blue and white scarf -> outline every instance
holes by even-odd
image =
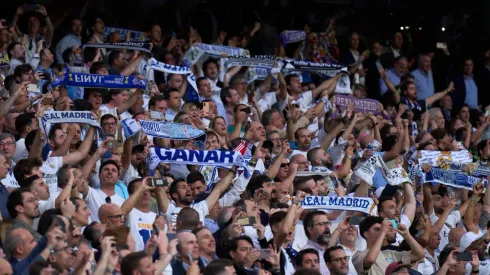
[[[98,138],[99,142],[105,139],[105,136],[101,127],[98,120],[93,116],[91,112],[85,111],[47,111],[43,117],[39,119],[40,126],[43,132],[48,136],[50,132],[52,124],[67,123],[73,123],[86,124],[91,126],[97,128],[98,132]]]
[[[336,210],[357,211],[366,213],[370,214],[373,209],[375,205],[374,201],[370,198],[364,197],[340,197],[318,196],[306,196],[302,203],[302,207],[305,209],[319,209]]]
[[[199,150],[194,150],[172,149],[155,147],[150,149],[150,153],[147,161],[151,170],[155,170],[160,162],[172,164],[181,164],[198,165],[217,166],[228,167],[237,166],[246,168],[246,164],[243,157],[239,151],[221,151],[215,150],[211,151]]]
[[[283,59],[278,62],[282,72],[284,73],[293,72],[305,71],[327,77],[333,77],[340,73],[344,66],[339,64],[329,63],[319,63],[307,61],[288,59]]]
[[[386,165],[380,155],[375,155],[365,161],[358,169],[354,171],[354,175],[359,178],[363,180],[371,186],[373,185],[373,179],[376,171],[380,171],[383,177],[387,180],[388,184],[393,185],[399,185],[405,182],[412,182],[408,174],[403,168],[399,167],[393,169],[389,169]]]
[[[302,30],[291,30],[293,31],[284,30],[280,35],[281,40],[284,48],[287,44],[302,41],[306,39],[306,32]]]
[[[82,50],[83,51],[87,48],[91,47],[92,48],[96,48],[117,49],[121,49],[136,50],[144,52],[151,54],[151,43],[147,42],[122,42],[120,43],[107,43],[87,44],[83,45]]]
[[[464,164],[456,164],[454,163],[449,165],[448,169],[443,169],[436,167],[432,167],[430,171],[426,173],[422,168],[422,164],[412,165],[410,169],[410,177],[413,181],[418,176],[420,185],[426,182],[430,182],[439,183],[457,188],[472,190],[472,186],[479,182],[483,182],[486,187],[487,183],[487,177],[490,176],[490,168],[486,166],[482,166],[476,163]]]
[[[105,27],[103,36],[104,40],[107,40],[110,34],[118,31],[121,37],[126,37],[127,33],[131,31],[132,36],[131,37],[131,41],[143,41],[147,40],[146,37],[145,32],[135,31],[126,29],[111,27]]]
[[[134,88],[147,89],[147,80],[142,80],[135,76],[109,75],[87,74],[66,72],[57,77],[51,84],[53,88],[60,85],[67,86],[83,87],[92,88],[115,89],[121,89]]]
[[[249,67],[245,73],[244,77],[248,84],[249,84],[255,80],[265,80],[271,73],[275,78],[280,71],[280,69],[279,68],[259,67]]]
[[[150,80],[150,73],[154,70],[155,70],[169,74],[169,73],[174,74],[179,74],[186,75],[188,83],[192,86],[195,91],[198,91],[196,83],[196,78],[194,74],[192,72],[189,67],[183,66],[172,65],[157,61],[156,59],[152,58],[150,59],[149,59],[145,68],[146,72],[146,78]]]
[[[445,168],[452,164],[465,164],[472,163],[473,160],[472,155],[469,151],[465,150],[447,152],[439,151],[435,151],[421,150],[417,152],[417,158],[419,164],[430,164],[434,167],[438,167]]]
[[[210,57],[218,58],[231,56],[240,57],[250,57],[250,52],[246,49],[226,46],[218,45],[212,45],[208,44],[198,43],[196,47],[192,46],[185,54],[183,60],[184,65],[190,67],[196,63],[197,63],[200,58],[206,59]]]
[[[225,69],[227,70],[232,67],[239,66],[249,67],[251,66],[258,67],[271,68],[275,67],[275,60],[270,58],[271,57],[263,58],[255,57],[255,56],[250,58],[242,57],[229,57],[229,58],[224,64]]]

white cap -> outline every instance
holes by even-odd
[[[477,234],[474,233],[470,231],[471,232],[466,232],[462,237],[460,241],[460,251],[462,252],[466,250],[473,242],[478,240],[487,236],[487,232],[486,231],[484,232],[480,230],[479,229],[479,233]]]

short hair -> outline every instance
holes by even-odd
[[[65,164],[58,170],[56,174],[57,176],[58,187],[60,188],[64,188],[68,182],[69,174],[68,176],[69,169],[75,168],[79,168],[78,166],[69,164]]]
[[[53,124],[48,134],[48,139],[53,140],[56,138],[56,131],[59,130],[63,131],[61,124]]]
[[[3,248],[6,255],[10,258],[14,254],[16,249],[19,245],[23,245],[25,240],[21,236],[17,234],[13,236],[11,235],[14,235],[10,233],[11,231],[5,236]]]
[[[237,237],[233,239],[229,242],[228,241],[227,249],[228,253],[230,251],[236,251],[238,247],[238,242],[242,240],[247,242],[253,246],[253,242],[251,238],[249,236],[243,235],[238,237]]]
[[[197,238],[197,234],[201,231],[205,229],[208,229],[209,231],[209,228],[205,226],[200,226],[202,227],[198,227],[191,230],[191,234],[192,232]]]
[[[372,226],[376,224],[380,224],[383,222],[383,218],[378,216],[369,216],[365,217],[359,226],[359,231],[361,236],[365,239],[364,233],[369,230]]]
[[[13,142],[15,143],[16,141],[15,136],[13,134],[6,132],[2,133],[0,135],[0,141],[4,140],[5,139],[10,138],[12,141]]]
[[[14,77],[21,77],[24,73],[28,73],[34,69],[30,65],[26,63],[27,64],[22,64],[17,66],[14,71]]]
[[[183,207],[177,216],[177,221],[181,221],[181,225],[179,229],[184,230],[192,230],[198,227],[199,227],[200,223],[199,213],[194,209],[190,207]]]
[[[231,97],[230,89],[234,89],[229,87],[225,87],[223,88],[222,89],[220,93],[220,98],[223,104],[226,105],[228,102],[226,98],[229,97]]]
[[[450,253],[456,249],[450,244],[447,244],[443,249],[439,255],[439,259],[438,259],[441,266],[444,264],[449,256]]]
[[[32,119],[36,119],[35,114],[31,112],[29,113],[24,113],[19,115],[15,120],[15,126],[16,130],[20,133],[24,133],[26,130],[27,126],[31,124],[32,123]]]
[[[273,114],[275,113],[279,113],[281,116],[281,114],[278,109],[270,108],[272,109],[268,109],[262,113],[262,118],[261,123],[262,123],[264,127],[270,124],[270,120],[271,120]]]
[[[237,74],[232,77],[231,78],[229,83],[229,87],[233,87],[232,88],[236,87],[239,83],[240,81],[245,80],[245,78],[243,74],[239,73],[240,74]]]
[[[71,197],[69,198],[72,203],[73,203],[75,207],[75,211],[79,211],[78,210],[80,206],[80,201],[84,201],[85,203],[85,200],[78,197]]]
[[[297,177],[294,183],[295,188],[300,188],[297,186],[300,186],[306,184],[308,181],[313,180],[314,180],[312,176],[306,176],[302,177]],[[301,188],[303,188],[302,186]]]
[[[14,190],[8,195],[7,204],[7,209],[11,218],[14,219],[17,217],[17,211],[15,208],[20,205],[23,206],[23,193],[31,193],[30,189],[21,187]]]
[[[317,147],[312,149],[307,152],[307,160],[313,165],[314,162],[315,164],[315,160],[319,151],[319,150],[323,149],[321,147]]]
[[[37,167],[42,167],[43,163],[42,162],[39,158],[25,158],[27,159],[22,159],[18,161],[14,167],[13,172],[14,176],[18,182],[23,180],[27,174],[32,174],[32,170]]]
[[[122,275],[132,275],[134,270],[136,270],[139,268],[140,262],[143,258],[149,257],[149,255],[144,251],[140,251],[138,252],[134,252],[127,255],[122,259],[121,264],[121,271]]]
[[[20,181],[18,181],[19,186],[31,190],[32,186],[33,183],[37,180],[42,179],[37,175],[33,175]]]
[[[433,107],[428,110],[429,111],[429,115],[430,119],[434,120],[435,119],[435,115],[439,112],[442,114],[441,108],[437,107]]]
[[[411,81],[406,81],[402,83],[400,87],[400,89],[402,93],[408,90],[408,86],[411,85],[415,85],[415,83]]]
[[[292,78],[298,78],[300,77],[296,74],[290,74],[286,76],[285,79],[286,85],[290,85],[291,83]]]
[[[167,76],[167,84],[174,76],[178,76],[182,77],[183,81],[185,78],[184,79],[184,75],[181,74],[169,73]]]
[[[383,211],[383,203],[390,200],[393,201],[393,197],[383,196],[382,196],[378,199],[377,210],[378,208],[378,213],[384,212]]]
[[[178,183],[183,182],[187,182],[182,178],[177,178],[179,179],[176,179],[170,184],[169,189],[169,193],[171,197],[174,193],[178,193],[177,192]]]
[[[197,78],[196,83],[198,90],[199,88],[200,82],[205,80],[209,80],[205,77],[199,77],[200,78]]]
[[[438,129],[433,129],[430,134],[436,141],[440,141],[441,140],[447,135],[447,131],[445,129],[441,128],[436,128]]]
[[[154,107],[155,106],[157,102],[166,100],[167,99],[163,96],[165,95],[157,95],[152,97],[151,97],[148,104],[148,108]]]
[[[29,153],[31,148],[33,143],[34,143],[35,137],[37,133],[37,131],[32,131],[28,133],[25,138],[24,143],[26,147],[26,149]]]
[[[234,266],[233,262],[229,259],[221,258],[219,258],[211,262],[205,267],[203,271],[203,275],[223,275],[226,271],[226,267],[230,266]]]
[[[188,184],[192,184],[198,181],[200,181],[204,184],[206,184],[205,178],[204,177],[201,172],[195,171],[196,172],[192,172],[187,175],[186,181]]]
[[[340,246],[333,246],[326,249],[323,256],[324,258],[325,263],[329,263],[332,259],[330,254],[332,251],[341,250],[345,250]]]
[[[305,255],[308,254],[315,254],[318,258],[320,261],[319,253],[316,249],[312,248],[306,248],[308,249],[304,249],[300,251],[299,251],[296,257],[296,263],[297,263],[300,268],[302,263],[302,262]]]
[[[211,64],[215,64],[217,67],[219,71],[219,66],[217,60],[212,58],[208,58],[205,62],[204,61],[202,67],[203,73],[207,68],[207,66]]]
[[[115,60],[118,59],[121,53],[122,52],[118,50],[114,50],[112,51],[111,51],[108,57],[108,63],[111,67],[112,66]]]
[[[173,92],[179,93],[180,95],[180,91],[176,88],[170,88],[166,90],[165,90],[163,94],[165,99],[168,100],[170,99],[170,94]]]
[[[109,228],[105,230],[102,234],[102,238],[109,236],[115,237],[114,238],[115,243],[120,244],[127,243],[127,238],[130,233],[130,228],[124,225],[121,225],[114,228]]]
[[[45,235],[51,226],[52,223],[54,219],[57,215],[62,215],[61,209],[59,208],[55,208],[53,209],[49,209],[43,212],[40,217],[38,225],[37,232],[42,235]]]
[[[9,44],[7,48],[7,52],[10,59],[12,58],[12,56],[10,52],[14,49],[16,45],[21,45],[21,46],[23,45],[19,42],[14,42],[10,44]]]
[[[273,181],[272,180],[272,179],[266,175],[259,175],[251,178],[247,187],[252,193],[252,195],[255,191],[256,190],[262,188],[264,183]]]
[[[93,247],[99,247],[100,245],[99,237],[100,238],[102,232],[94,226],[101,223],[99,223],[94,221],[87,226],[86,226],[84,231],[83,232],[83,236],[86,240],[90,241]]]
[[[102,124],[102,122],[110,119],[114,119],[117,123],[117,118],[113,115],[108,113],[108,114],[103,115],[100,120],[101,124]]]
[[[97,61],[95,63],[94,61],[90,67],[89,72],[92,74],[96,74],[98,70],[104,68],[108,69],[107,65],[103,62]]]
[[[109,165],[113,164],[112,165],[116,166],[116,167],[118,171],[118,175],[120,171],[119,172],[119,167],[116,162],[116,161],[110,159],[105,161],[101,164],[101,165],[99,169],[99,174],[100,174],[105,166]]]
[[[298,128],[294,133],[294,136],[297,141],[298,139],[298,132],[301,130],[307,130],[307,131],[309,130],[305,127],[300,127],[302,128]]]
[[[269,223],[271,227],[278,224],[282,223],[282,222],[285,218],[287,214],[287,212],[283,211],[279,211],[272,214],[269,219]]]
[[[128,183],[127,188],[127,190],[130,196],[131,195],[134,193],[135,189],[135,185],[138,181],[139,182],[143,181],[143,178],[136,178],[132,180]]]
[[[63,271],[61,267],[58,264],[47,261],[38,260],[29,265],[29,274],[32,275],[38,275],[42,274],[41,271],[45,268],[49,268],[47,267],[51,266],[51,268],[55,269],[55,273],[54,271],[53,274],[61,274]]]
[[[327,216],[327,214],[325,212],[317,210],[316,210],[306,214],[303,221],[305,234],[309,238],[310,236],[310,232],[309,234],[308,228],[313,226],[314,224],[314,217],[322,215]]]

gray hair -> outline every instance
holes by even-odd
[[[10,236],[14,234],[12,234],[9,232],[10,234],[7,235],[5,239],[4,247],[4,251],[6,255],[6,259],[9,259],[15,252],[16,248],[24,243],[24,240],[20,235],[16,234],[14,236]]]
[[[14,135],[10,133],[1,133],[0,136],[0,141],[1,141],[10,137],[14,143],[16,142],[15,139]]]
[[[436,119],[435,117],[438,112],[440,112],[442,115],[442,110],[438,107],[433,107],[428,110],[429,112],[429,118],[432,120]]]
[[[60,188],[64,188],[68,182],[68,175],[69,169],[74,168],[79,168],[78,166],[67,164],[65,164],[58,170],[56,174],[57,176],[58,185]]]
[[[243,74],[237,74],[235,75],[230,79],[229,86],[233,88],[234,86],[235,88],[239,81],[245,80],[245,78]]]

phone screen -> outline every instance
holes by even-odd
[[[295,141],[289,141],[290,148],[293,150],[298,150],[299,148],[299,146],[297,142]]]
[[[349,224],[356,225],[361,225],[359,224],[363,221],[364,217],[360,216],[353,216],[349,218]]]
[[[391,219],[389,220],[392,224],[394,229],[397,229],[398,227],[398,221],[395,219]]]
[[[457,261],[472,261],[472,256],[470,252],[459,252],[456,257]]]

